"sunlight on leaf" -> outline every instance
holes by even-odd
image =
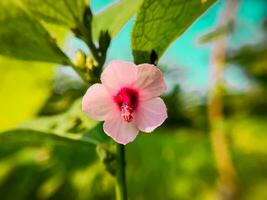
[[[13,60],[5,57],[0,57],[0,77],[1,81],[0,88],[0,93],[2,94],[0,100],[0,108],[1,112],[0,119],[0,131],[13,128],[20,122],[31,119],[39,110],[46,100],[50,92],[52,81],[53,73],[55,68],[51,65],[46,63],[32,63],[24,61]]]

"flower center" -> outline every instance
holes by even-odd
[[[133,113],[137,106],[138,102],[138,92],[134,89],[125,87],[121,89],[120,90],[114,97],[114,100],[118,107],[121,112],[122,119],[127,122],[131,122],[133,118]]]

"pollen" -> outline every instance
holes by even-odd
[[[124,121],[129,122],[131,122],[133,118],[132,114],[133,112],[133,108],[125,104],[124,103],[121,107],[121,115]]]

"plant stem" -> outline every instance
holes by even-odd
[[[116,180],[116,200],[127,200],[127,195],[126,182],[125,165],[125,146],[121,144],[117,144],[117,163]]]
[[[100,57],[99,57],[97,48],[94,43],[92,37],[91,31],[86,28],[81,22],[79,25],[79,28],[82,34],[83,39],[89,48],[96,61],[99,62]]]

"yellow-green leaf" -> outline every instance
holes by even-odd
[[[17,124],[30,119],[37,113],[44,103],[49,96],[52,85],[53,73],[55,68],[51,64],[45,63],[27,62],[25,61],[13,60],[9,58],[0,56],[0,78],[1,82],[0,87],[0,92],[1,96],[0,101],[0,130],[6,130],[12,128],[14,128]]]

